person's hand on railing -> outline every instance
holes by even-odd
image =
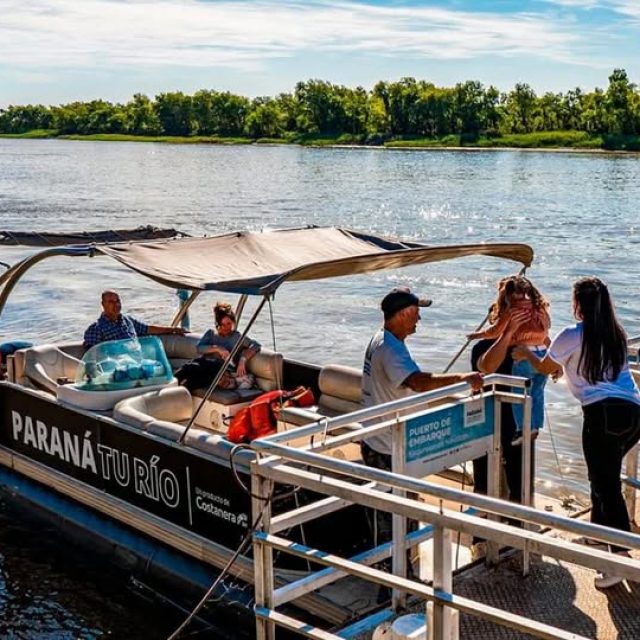
[[[463,381],[468,383],[472,388],[472,392],[475,393],[481,392],[483,387],[483,374],[476,372],[471,372],[463,375]]]

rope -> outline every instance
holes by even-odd
[[[555,439],[549,418],[548,412],[545,409],[545,421],[549,431],[549,436],[554,454],[558,474],[560,477],[560,485],[561,495],[563,499],[563,505],[569,502],[574,502],[583,509],[589,509],[590,505],[584,503],[577,499],[575,495],[571,495],[566,485],[565,476],[562,471],[556,446]]]
[[[269,495],[264,506],[247,532],[236,550],[215,580],[195,607],[183,622],[166,640],[174,640],[178,638],[182,632],[191,622],[197,615],[228,572],[239,556],[246,548],[253,535],[257,529],[268,505],[273,495]]]

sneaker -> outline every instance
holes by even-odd
[[[606,589],[614,586],[622,582],[623,578],[616,576],[612,574],[602,572],[598,572],[598,573],[594,579],[594,584],[596,588],[601,589]]]
[[[511,442],[511,446],[518,446],[523,445],[524,437],[522,432],[516,432]],[[531,440],[532,442],[536,440],[538,436],[539,432],[538,430],[531,430]]]
[[[487,553],[487,543],[483,541],[471,545],[470,550],[471,557],[472,561],[475,561],[486,557]]]
[[[588,546],[599,547],[604,548],[608,548],[607,544],[585,536],[580,536],[570,541],[577,544],[582,544]]]

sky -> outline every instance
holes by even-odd
[[[528,83],[537,93],[565,92],[578,86],[587,91],[608,86],[608,77],[615,68],[625,68],[632,82],[640,83],[640,0],[191,0],[0,0],[0,108],[13,104],[56,104],[100,98],[114,102],[127,102],[135,92],[153,96],[170,90],[191,94],[200,89],[229,91],[250,97],[269,96],[292,91],[299,80],[319,79],[352,87],[371,89],[378,80],[394,81],[409,76],[447,86],[473,79],[507,92],[518,82]]]

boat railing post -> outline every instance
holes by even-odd
[[[493,393],[491,397],[494,404],[494,427],[493,446],[492,451],[488,454],[487,473],[487,493],[489,497],[500,498],[501,494],[502,468],[501,460],[502,456],[501,435],[501,423],[502,401],[497,392],[494,384],[493,389]],[[490,565],[497,565],[499,557],[499,547],[498,543],[492,540],[487,540],[486,545],[486,563]],[[500,520],[497,516],[490,514],[486,517],[491,520]]]
[[[254,584],[255,604],[256,608],[264,608],[272,610],[274,601],[274,584],[273,551],[270,545],[254,537],[253,541],[254,563]],[[271,519],[271,502],[270,497],[273,490],[273,481],[261,475],[259,467],[259,459],[252,463],[251,485],[252,489],[252,522],[258,522],[258,517],[262,514],[260,523],[256,528],[270,535]],[[256,640],[275,640],[275,622],[261,616],[256,616]]]
[[[433,528],[433,590],[451,593],[453,585],[452,568],[452,540],[451,531],[436,523]],[[453,640],[458,637],[457,629],[458,617],[452,609],[437,602],[430,602],[427,606],[427,625],[429,640]]]
[[[523,505],[532,506],[532,446],[531,414],[532,402],[528,387],[525,387],[523,401],[523,422],[522,463],[521,490],[522,494],[521,499]],[[530,553],[526,547],[523,551],[522,562],[522,570],[523,576],[529,575]],[[523,527],[530,530],[530,525],[525,522]]]
[[[392,518],[392,574],[405,578],[407,574],[407,547],[406,543],[407,525],[406,517],[393,513]],[[405,475],[405,441],[404,422],[400,422],[400,415],[396,413],[396,422],[391,426],[392,432],[392,469],[394,473]],[[395,588],[392,593],[392,608],[397,611],[406,606],[406,593]],[[403,497],[408,496],[405,489],[393,488],[393,494]]]

